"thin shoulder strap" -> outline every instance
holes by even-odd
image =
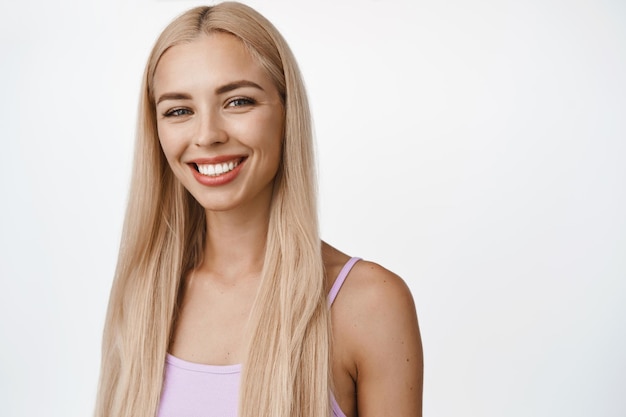
[[[358,257],[352,257],[343,267],[339,273],[329,293],[328,298],[328,307],[330,308],[349,273],[354,265],[358,261],[362,259]]]

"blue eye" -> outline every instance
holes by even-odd
[[[191,114],[191,111],[185,108],[176,108],[170,110],[165,113],[164,114],[165,117],[175,117],[187,115]]]
[[[236,98],[230,101],[226,104],[230,107],[239,107],[254,104],[254,100],[247,98]]]

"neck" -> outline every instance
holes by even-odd
[[[265,210],[260,210],[253,212],[240,213],[228,212],[206,212],[207,230],[204,253],[204,260],[201,269],[220,277],[225,280],[235,280],[248,276],[259,276],[263,267],[269,219],[269,207]]]

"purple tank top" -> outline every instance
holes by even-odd
[[[158,417],[237,417],[239,385],[242,364],[220,366],[208,365],[188,362],[167,354],[164,379],[158,413]],[[328,304],[330,308],[353,265],[361,258],[353,258],[345,264],[335,281],[328,295]],[[331,391],[330,395],[333,417],[346,417],[340,408]]]

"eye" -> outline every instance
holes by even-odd
[[[251,105],[255,103],[255,101],[249,98],[243,97],[239,97],[231,100],[227,102],[227,107],[239,107]]]
[[[164,113],[164,117],[178,117],[192,114],[190,110],[185,108],[175,108],[169,110]]]

